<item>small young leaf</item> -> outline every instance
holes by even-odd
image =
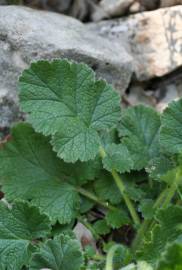
[[[24,71],[20,79],[20,101],[22,110],[29,114],[28,120],[38,132],[41,132],[46,135],[53,135],[52,142],[54,149],[62,159],[68,162],[74,162],[78,160],[86,161],[94,158],[98,152],[100,141],[98,131],[110,128],[116,126],[118,120],[120,116],[120,99],[118,94],[104,81],[100,80],[96,81],[94,73],[89,67],[84,64],[79,64],[65,60],[55,60],[51,62],[45,61],[40,61],[33,63],[29,69]]]
[[[120,228],[123,225],[129,224],[130,222],[130,220],[128,216],[124,210],[109,210],[106,215],[106,220],[107,224],[113,228],[114,229]]]
[[[94,223],[93,227],[97,234],[100,235],[105,235],[109,233],[110,232],[110,228],[107,224],[105,220],[103,219],[104,220],[99,220]]]
[[[163,150],[167,153],[181,153],[182,151],[182,99],[179,99],[181,100],[171,102],[167,108],[165,110],[162,116],[161,122],[160,143]]]
[[[105,173],[103,172],[100,176],[98,180],[97,178],[94,184],[94,188],[96,193],[99,197],[100,198],[105,201],[109,201],[113,204],[118,204],[120,203],[122,198],[120,193],[114,181],[111,176],[107,173]]]
[[[127,109],[122,112],[121,122],[118,128],[119,134],[123,143],[126,145],[133,159],[134,163],[134,169],[139,170],[147,166],[148,162],[153,158],[159,156],[159,138],[160,118],[159,114],[153,109],[149,107],[146,107],[142,105],[131,107]]]
[[[121,144],[113,144],[113,143],[111,144],[106,146],[106,151],[107,155],[106,156],[103,160],[103,165],[105,169],[111,172],[114,169],[119,172],[122,173],[129,172],[133,167],[133,161],[129,152],[126,146]]]
[[[52,240],[49,240],[40,246],[40,249],[34,254],[30,263],[30,270],[44,269],[59,270],[80,270],[80,268],[83,262],[83,259],[81,249],[78,241],[74,239],[72,239],[67,235],[61,235],[56,237]]]
[[[165,250],[166,246],[170,243],[176,240],[182,232],[182,228],[180,226],[182,222],[182,208],[178,206],[171,206],[167,208],[159,210],[156,216],[156,220],[157,220],[159,224],[155,225],[152,231],[151,232],[144,240],[142,248],[138,251],[138,258],[141,260],[145,260],[149,263],[150,263],[154,266],[156,266],[158,259],[160,259],[162,254]]]
[[[1,219],[0,226],[0,269],[15,270],[20,270],[23,266],[27,265],[31,254],[30,253],[29,246],[32,240],[38,239],[42,237],[46,237],[50,230],[51,229],[50,222],[47,216],[43,214],[40,214],[39,210],[35,206],[30,206],[27,202],[18,201],[13,205],[12,209],[8,209],[1,201],[0,206],[0,215]]]
[[[58,220],[61,224],[69,223],[76,215],[79,208],[79,196],[73,187],[69,184],[64,182],[67,177],[69,167],[56,157],[56,154],[52,150],[47,138],[34,132],[30,125],[22,123],[13,128],[12,133],[13,139],[4,145],[0,152],[0,177],[2,180],[3,186],[3,190],[9,201],[18,198],[29,200],[35,205],[40,207],[42,211],[49,215],[49,216],[54,224]]]

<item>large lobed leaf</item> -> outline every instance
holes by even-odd
[[[68,162],[74,162],[78,160],[86,161],[95,157],[98,151],[100,140],[97,131],[107,129],[116,126],[118,120],[120,116],[120,99],[118,94],[104,81],[100,80],[96,81],[94,73],[89,67],[83,64],[79,64],[65,60],[55,60],[51,62],[45,61],[40,61],[33,63],[29,69],[24,71],[20,79],[20,100],[22,111],[29,113],[28,120],[36,130],[46,135],[53,135],[52,142],[54,149],[62,159]]]
[[[182,151],[182,99],[179,99],[181,100],[171,102],[167,108],[165,110],[162,116],[161,122],[162,124],[160,136],[160,142],[161,146],[165,152],[170,153],[181,153]]]
[[[155,157],[159,156],[159,138],[160,118],[159,114],[152,108],[141,105],[131,107],[127,109],[122,111],[121,121],[118,127],[119,134],[123,143],[126,145],[132,157],[134,164],[134,169],[139,170],[147,166],[148,162]]]
[[[31,255],[30,248],[30,244],[33,240],[38,239],[42,237],[46,237],[50,231],[50,222],[47,216],[43,214],[40,214],[39,210],[36,207],[32,206],[25,202],[18,201],[13,205],[12,209],[8,209],[1,201],[0,206],[0,270],[20,270],[24,266],[28,264]]]
[[[67,235],[60,235],[51,240],[46,241],[45,243],[41,245],[39,250],[34,254],[30,264],[30,270],[46,269],[57,270],[80,270],[80,268],[83,262],[83,259],[80,246],[78,241],[74,239],[72,239]]]
[[[30,125],[22,123],[13,128],[12,133],[13,139],[4,145],[0,152],[0,177],[3,184],[3,190],[10,201],[19,198],[30,200],[35,205],[40,207],[42,211],[48,214],[54,224],[58,220],[61,224],[69,223],[72,219],[76,217],[77,211],[79,208],[79,197],[73,186],[63,181],[67,178],[67,174],[71,174],[74,173],[74,169],[70,170],[69,166],[57,158],[55,153],[52,150],[47,138],[46,138],[40,134],[35,133]]]

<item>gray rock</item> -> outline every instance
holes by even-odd
[[[22,70],[27,67],[32,60],[45,59],[49,59],[65,57],[69,59],[73,59],[79,62],[81,61],[90,65],[96,72],[98,77],[105,78],[108,82],[113,84],[121,93],[125,91],[129,83],[132,72],[131,56],[123,49],[121,45],[114,44],[106,39],[89,31],[85,25],[75,19],[54,13],[34,10],[29,8],[12,6],[1,6],[0,9],[0,108],[4,108],[4,100],[8,101],[6,104],[5,109],[1,109],[1,119],[0,126],[8,126],[16,117],[14,114],[16,110],[12,110],[12,106],[9,106],[11,116],[7,118],[7,104],[15,104],[15,108],[18,102],[17,95],[17,83],[18,77]]]
[[[4,5],[8,4],[6,0],[0,0],[0,5]]]

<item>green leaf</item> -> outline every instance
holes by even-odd
[[[182,238],[180,238],[173,243],[168,246],[163,256],[160,260],[157,267],[157,270],[180,270],[182,267]]]
[[[154,215],[155,211],[154,207],[153,209],[154,201],[150,199],[143,199],[140,203],[139,207],[139,211],[141,212],[144,219],[152,219]]]
[[[160,259],[167,245],[172,242],[176,240],[182,232],[182,226],[181,228],[182,218],[182,208],[178,206],[171,206],[167,208],[159,210],[156,219],[158,223],[159,224],[155,225],[150,234],[144,239],[142,247],[138,253],[138,257],[140,260],[144,260],[150,263],[154,266],[156,266],[158,259]]]
[[[102,219],[104,220],[99,220],[94,223],[93,227],[94,229],[98,235],[105,235],[109,233],[110,231],[110,227],[107,225],[106,220]]]
[[[122,174],[122,178],[125,186],[125,193],[127,193],[130,198],[135,201],[141,201],[145,196],[146,195],[144,191],[141,189],[141,185],[139,184],[138,186],[136,183],[138,178],[139,178],[141,182],[143,181],[143,177],[141,175],[141,179],[138,177],[140,176],[136,174],[136,171],[132,173],[134,174]]]
[[[65,235],[60,235],[51,240],[46,241],[45,243],[41,245],[39,251],[38,251],[34,254],[30,264],[30,270],[44,269],[59,270],[80,270],[80,268],[83,262],[83,259],[81,249],[78,241],[74,239],[71,239],[69,236]]]
[[[33,196],[32,194],[32,198],[33,198],[31,202],[35,205],[40,207],[41,211],[47,214],[51,219],[52,223],[55,223],[57,220],[62,224],[70,223],[74,217],[75,218],[76,218],[80,205],[80,199],[77,192],[76,191],[71,185],[64,183],[62,184],[58,182],[59,183],[50,183],[45,186],[45,185],[46,184],[37,186],[37,189],[33,192],[35,192]]]
[[[94,184],[95,193],[99,196],[98,197],[105,201],[109,201],[113,204],[118,204],[120,203],[122,198],[120,193],[113,179],[110,174],[103,172],[100,176],[98,180],[97,178]]]
[[[107,224],[113,228],[113,229],[117,229],[121,227],[123,225],[130,224],[130,220],[128,216],[125,211],[121,209],[122,210],[109,210],[106,215],[106,220]]]
[[[177,177],[179,177],[178,171],[179,173],[180,167],[178,166],[168,171],[167,172],[167,173],[162,176],[161,175],[161,180],[165,182],[169,185],[171,185],[175,182],[177,182]],[[176,187],[177,189],[177,185],[176,183]],[[181,176],[180,177],[181,179]],[[180,183],[179,184],[180,186]]]
[[[109,144],[116,143],[120,143],[120,139],[119,139],[117,130],[118,129],[114,128],[112,129],[111,129],[106,132],[107,131],[102,131],[99,133],[101,138],[102,144],[104,147],[104,149],[106,145],[107,146]]]
[[[181,100],[171,102],[167,108],[165,110],[162,116],[161,122],[160,143],[163,150],[167,153],[181,153],[182,151],[182,99],[179,99]]]
[[[116,144],[112,143],[112,144],[106,146],[106,152],[107,154],[105,158],[103,158],[103,165],[105,169],[111,172],[113,169],[121,173],[129,172],[133,167],[133,161],[129,152],[126,146],[121,144]]]
[[[79,185],[77,186],[83,185],[90,181],[94,180],[99,174],[102,167],[102,164],[100,158],[96,157],[94,160],[86,161],[88,162],[83,162],[77,161],[76,163],[72,164],[73,163],[67,164],[68,170],[67,174],[69,174],[69,182],[73,183],[75,185]],[[71,180],[70,178],[71,176]]]
[[[61,224],[69,223],[76,215],[79,208],[79,197],[73,186],[63,181],[68,178],[67,177],[69,167],[66,166],[62,161],[57,158],[55,153],[52,150],[47,138],[46,138],[40,134],[35,133],[31,126],[22,123],[13,128],[12,133],[13,140],[6,143],[0,152],[0,178],[2,179],[3,187],[3,191],[8,199],[9,200],[13,200],[17,198],[21,198],[26,200],[30,200],[33,204],[40,207],[42,212],[48,214],[54,224],[58,220]]]
[[[120,270],[121,270],[121,267],[125,265],[129,265],[128,264],[131,260],[132,259],[130,249],[125,246],[121,244],[119,245],[118,246],[113,258],[113,269]]]
[[[127,147],[133,159],[134,163],[134,169],[139,170],[147,166],[148,162],[155,157],[159,156],[159,138],[160,118],[159,114],[153,109],[149,107],[146,107],[142,105],[131,107],[122,111],[121,123],[118,128],[119,133],[121,140]]]
[[[63,224],[58,223],[58,222],[54,225],[52,226],[51,235],[52,236],[54,237],[61,234],[70,234],[74,232],[72,230],[75,224],[75,220],[74,219],[71,223],[62,225]]]
[[[54,151],[56,151],[59,157],[63,159],[66,162],[70,162],[74,163],[78,160],[85,161],[91,160],[89,159],[94,159],[96,155],[98,152],[100,141],[99,137],[97,133],[94,129],[90,128],[86,128],[82,123],[82,125],[76,121],[69,126],[69,122],[67,126],[67,127],[62,126],[62,130],[55,134],[51,142],[53,146]]]
[[[82,214],[87,212],[94,207],[95,203],[91,200],[86,197],[82,196],[81,195],[80,209],[80,213]]]
[[[163,176],[175,166],[174,162],[169,158],[165,156],[161,155],[160,157],[155,158],[149,162],[148,167],[147,166],[146,170],[149,174],[150,177],[154,180],[161,181],[162,176]]]
[[[30,244],[33,240],[42,238],[47,236],[51,229],[50,222],[47,216],[39,212],[38,208],[29,205],[27,202],[18,201],[13,205],[12,209],[8,209],[1,201],[0,206],[0,215],[1,219],[0,224],[0,270],[20,270],[23,266],[27,265],[30,257]]]
[[[65,60],[55,60],[51,62],[45,61],[40,61],[33,63],[29,69],[24,71],[20,79],[20,100],[22,111],[29,113],[28,120],[38,132],[41,132],[46,135],[50,134],[53,135],[52,142],[54,149],[62,159],[68,162],[74,162],[78,160],[86,161],[94,158],[98,152],[100,141],[98,131],[107,129],[116,126],[118,120],[120,116],[120,99],[118,94],[104,81],[100,80],[96,81],[94,72],[87,66],[83,64],[79,64]]]
[[[91,259],[96,255],[96,251],[94,247],[91,245],[86,245],[84,248],[84,255],[87,259]]]

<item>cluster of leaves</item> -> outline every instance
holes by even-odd
[[[119,94],[103,80],[96,80],[94,72],[86,65],[64,60],[55,60],[51,62],[41,61],[32,64],[29,69],[25,70],[19,80],[19,96],[22,111],[26,113],[26,123],[19,123],[12,128],[10,140],[1,146],[0,153],[0,175],[1,191],[5,194],[0,203],[0,270],[36,270],[45,269],[58,270],[111,269],[154,270],[163,270],[182,269],[182,217],[181,194],[182,164],[181,160],[182,146],[182,100],[171,103],[161,116],[152,108],[141,105],[121,110]],[[97,249],[93,250],[90,245],[82,248],[72,231],[78,222],[83,223],[91,232],[97,243]],[[133,232],[130,236],[126,235],[128,230]]]

